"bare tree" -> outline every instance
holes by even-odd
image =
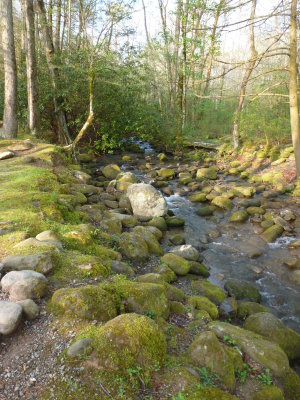
[[[17,70],[15,54],[15,49],[13,25],[12,0],[2,0],[2,8],[1,12],[2,18],[2,37],[4,60],[5,95],[4,106],[3,129],[3,136],[6,138],[13,138],[17,136],[18,125],[17,118]]]

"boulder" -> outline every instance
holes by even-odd
[[[252,331],[259,334],[263,336],[269,340],[278,344],[285,352],[290,360],[295,360],[300,358],[300,336],[298,333],[287,327],[278,319],[272,314],[267,312],[261,312],[252,315],[247,318],[244,325],[245,329]]]
[[[248,217],[248,213],[244,210],[241,210],[237,211],[232,214],[231,215],[229,219],[230,222],[245,222]]]
[[[87,184],[91,181],[92,177],[88,174],[82,171],[74,171],[73,175],[78,181],[82,183]]]
[[[167,216],[166,218],[166,222],[168,227],[180,227],[184,226],[185,222],[183,218],[175,216]]]
[[[27,300],[18,301],[17,303],[21,305],[23,312],[27,320],[33,320],[37,318],[39,314],[40,310],[38,305],[32,300],[30,299],[25,299]]]
[[[183,276],[188,274],[190,270],[190,266],[189,262],[185,259],[184,258],[172,253],[166,253],[161,259],[162,262],[167,264],[175,273],[176,275]]]
[[[273,242],[279,237],[280,237],[284,230],[284,228],[280,225],[278,224],[274,224],[274,225],[265,230],[262,235],[263,239],[268,243]]]
[[[154,269],[154,273],[156,273],[160,275],[165,282],[169,283],[173,282],[177,280],[177,277],[174,271],[165,263],[161,263],[156,267]]]
[[[185,244],[185,238],[180,234],[174,234],[176,235],[172,235],[169,240],[170,240],[171,243],[175,245],[180,245]]]
[[[201,192],[199,193],[193,193],[193,194],[189,196],[189,200],[192,202],[206,202],[207,200],[206,196],[208,195],[205,193],[201,193]]]
[[[215,332],[218,337],[222,339],[227,335],[231,340],[235,340],[237,344],[245,354],[256,362],[260,364],[265,368],[267,368],[277,377],[283,377],[289,370],[289,362],[285,353],[278,345],[267,340],[260,335],[225,322],[214,321],[208,324],[209,329]]]
[[[151,185],[142,183],[138,184],[133,184],[128,188],[127,195],[130,201],[133,212],[133,214],[142,220],[149,220],[155,217],[160,217],[166,215],[168,209],[166,201],[162,194]]]
[[[0,152],[0,161],[3,160],[9,159],[14,157],[15,155],[15,153],[11,151],[3,151],[5,152]]]
[[[40,253],[29,255],[24,255],[8,256],[2,259],[3,269],[4,272],[26,270],[33,270],[41,273],[46,275],[52,271],[54,267],[52,260],[52,256],[51,252],[43,252],[45,253]]]
[[[261,296],[259,291],[256,285],[237,279],[231,278],[226,281],[224,286],[225,288],[228,292],[230,296],[235,298],[237,300],[247,300],[251,302],[261,303]]]
[[[261,207],[251,206],[247,208],[247,213],[252,216],[256,214],[260,215],[264,215],[265,213],[265,209]]]
[[[210,283],[209,281],[205,280],[196,280],[192,282],[191,286],[192,290],[196,292],[196,293],[208,298],[208,299],[214,303],[214,304],[219,305],[224,301],[227,296],[225,292],[218,286]]]
[[[3,292],[9,293],[10,299],[16,301],[20,300],[40,298],[46,295],[47,291],[47,280],[44,275],[34,271],[30,270],[24,270],[20,271],[12,271],[8,273],[3,277],[1,281],[1,285]]]
[[[187,244],[183,244],[185,245],[178,246],[174,248],[171,249],[170,252],[183,258],[190,261],[196,261],[198,260],[200,255],[197,249],[193,247],[194,246]]]
[[[0,334],[4,335],[8,335],[15,331],[17,328],[22,318],[22,309],[21,305],[12,302],[6,301],[0,301]]]
[[[284,400],[284,397],[282,392],[281,389],[275,386],[268,386],[270,387],[265,387],[253,393],[251,400]]]
[[[212,203],[214,205],[220,208],[227,210],[231,210],[233,207],[234,206],[232,201],[226,197],[224,196],[217,196],[213,198]]]
[[[84,338],[74,342],[68,349],[67,352],[67,356],[71,358],[73,358],[77,357],[81,355],[86,355],[90,353],[91,351],[91,346],[92,340],[88,338]]]
[[[133,229],[134,234],[145,240],[147,244],[149,252],[158,256],[159,256],[163,255],[163,251],[154,233],[151,232],[151,227],[137,226]]]
[[[246,319],[249,316],[258,313],[265,312],[269,312],[269,309],[266,307],[261,305],[261,304],[253,302],[240,302],[238,306],[237,314],[238,318],[242,319]]]
[[[196,179],[200,181],[205,180],[216,180],[217,178],[217,167],[210,167],[206,168],[202,168],[198,169],[196,175]]]
[[[207,206],[199,208],[196,212],[197,215],[202,217],[211,216],[214,212],[216,209],[216,207],[214,206]]]
[[[102,169],[102,174],[109,180],[111,180],[116,179],[116,178],[121,171],[118,165],[114,164],[109,164],[111,165],[108,165],[103,168]]]
[[[166,231],[167,229],[167,225],[165,219],[162,217],[153,217],[148,223],[149,226],[153,226],[157,228],[161,231]]]
[[[222,386],[231,392],[234,392],[236,383],[235,380],[235,375],[234,366],[230,358],[219,342],[215,333],[210,331],[200,333],[189,347],[188,352],[189,357],[194,365],[199,368],[205,368],[208,370],[212,369],[220,377]]]
[[[201,276],[206,278],[209,277],[210,274],[207,268],[202,264],[198,262],[194,261],[189,261],[190,267],[190,273],[193,274]]]
[[[208,298],[201,296],[192,296],[188,298],[188,304],[196,310],[208,312],[211,318],[214,319],[218,318],[218,310],[215,304],[211,302]]]
[[[163,178],[164,179],[173,179],[175,174],[174,170],[167,168],[161,168],[161,169],[157,171],[159,177]]]
[[[230,298],[227,298],[221,303],[219,308],[219,312],[222,317],[229,318],[235,318],[237,314],[238,306],[238,305],[235,299],[228,297]]]

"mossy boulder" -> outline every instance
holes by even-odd
[[[208,331],[202,333],[193,341],[188,350],[189,357],[194,365],[199,368],[207,368],[208,370],[212,369],[220,377],[222,386],[231,392],[234,392],[236,383],[235,380],[235,375],[234,366],[230,357],[220,344],[215,333]]]
[[[197,385],[186,389],[183,393],[183,396],[185,400],[237,400],[239,399],[235,396],[230,394],[218,388],[210,387],[206,387],[202,385],[197,384]]]
[[[183,291],[180,289],[170,284],[165,283],[165,285],[164,285],[167,292],[168,298],[171,301],[175,301],[184,302],[186,298],[186,297]]]
[[[212,203],[214,205],[222,209],[229,210],[231,210],[233,207],[234,206],[232,201],[228,198],[224,196],[217,196],[213,198]]]
[[[139,366],[143,372],[144,379],[149,378],[156,368],[164,363],[166,356],[166,340],[163,333],[155,322],[149,318],[132,313],[118,316],[100,327],[91,327],[85,332],[81,336],[87,339],[91,339],[91,346],[93,350],[91,355],[92,359],[92,363],[97,369],[126,374],[128,369],[135,369]]]
[[[192,385],[197,385],[198,381],[197,377],[192,374],[186,367],[177,366],[173,368],[166,368],[154,374],[153,379],[155,383],[155,387],[157,388],[158,393],[166,393],[166,392],[170,395],[175,396],[179,393],[183,393],[188,387]],[[173,397],[174,399],[179,397]]]
[[[172,253],[166,253],[161,259],[162,262],[167,264],[175,273],[176,275],[183,276],[188,274],[190,270],[190,265],[188,261],[184,259],[184,258]]]
[[[159,256],[163,255],[163,251],[156,237],[151,231],[151,227],[136,226],[133,230],[134,235],[139,237],[143,239],[146,243],[148,247],[149,252],[158,256]]]
[[[164,285],[160,284],[136,282],[132,282],[125,279],[121,279],[119,280],[115,280],[114,284],[107,284],[107,290],[112,290],[113,294],[115,291],[121,299],[123,308],[124,308],[125,312],[133,312],[146,315],[150,313],[157,317],[168,318],[169,314],[169,303],[167,291]]]
[[[278,319],[272,314],[267,312],[262,312],[251,315],[247,319],[244,325],[245,329],[255,332],[265,337],[269,340],[278,344],[285,352],[290,360],[300,359],[300,336],[298,333],[287,327]]]
[[[290,368],[288,372],[283,378],[283,386],[285,398],[285,400],[296,400],[300,399],[300,378],[296,372],[291,368]]]
[[[117,310],[119,299],[117,296],[104,290],[101,286],[93,286],[89,285],[77,288],[63,288],[56,291],[54,293],[51,300],[51,305],[54,312],[59,315],[64,315],[72,320],[73,317],[86,320],[96,320],[100,322],[105,322],[117,316]]]
[[[156,273],[149,273],[145,274],[137,276],[137,280],[138,282],[149,283],[162,284],[164,283],[164,279],[163,278],[160,274]]]
[[[196,212],[197,215],[202,217],[211,216],[214,212],[216,209],[216,207],[214,206],[206,206],[199,208]]]
[[[180,245],[185,244],[185,238],[180,234],[175,234],[170,237],[170,242],[175,245]]]
[[[267,368],[277,377],[283,377],[289,370],[289,361],[284,351],[276,344],[267,340],[262,336],[250,331],[238,327],[225,322],[214,321],[208,324],[209,329],[215,332],[218,337],[222,339],[227,335],[231,340],[235,340],[237,344],[245,354],[256,362],[260,364],[265,368]]]
[[[161,168],[161,169],[157,171],[159,177],[163,178],[164,179],[173,179],[175,174],[175,171],[171,169],[167,168]]]
[[[190,273],[193,274],[201,276],[205,278],[209,277],[210,274],[207,268],[202,264],[196,261],[189,261],[190,267]]]
[[[149,226],[153,226],[157,228],[161,231],[166,231],[167,229],[167,225],[165,219],[162,217],[153,217],[148,223]]]
[[[228,297],[221,303],[219,308],[219,312],[222,317],[229,318],[235,318],[237,314],[238,305],[237,301],[233,298],[232,297]]]
[[[186,313],[186,309],[184,305],[180,302],[176,301],[171,301],[170,304],[170,310],[173,314],[180,315],[185,315]]]
[[[121,171],[118,165],[114,164],[109,164],[111,165],[108,165],[103,168],[102,169],[102,173],[108,180],[112,180],[117,178],[116,177],[120,174]]]
[[[225,288],[228,292],[230,296],[235,298],[237,300],[246,300],[258,303],[262,302],[261,301],[261,296],[259,291],[256,285],[238,279],[230,278],[232,279],[228,279],[225,283]]]
[[[265,387],[254,393],[252,398],[250,399],[253,400],[284,400],[284,397],[282,392],[281,389],[275,386],[267,386],[269,387]]]
[[[284,229],[281,225],[277,224],[275,224],[268,228],[263,232],[262,236],[265,241],[269,243],[273,242],[279,237],[280,237],[284,230]]]
[[[211,302],[208,298],[201,296],[192,296],[188,298],[188,304],[196,310],[204,311],[208,312],[212,319],[214,319],[218,318],[218,310],[215,304]]]
[[[192,282],[191,286],[192,290],[196,292],[196,293],[208,298],[208,299],[214,303],[214,304],[219,305],[225,300],[227,296],[226,294],[220,287],[210,283],[209,281],[205,280],[196,280]]]
[[[217,171],[218,171],[217,167],[210,167],[206,168],[202,168],[198,169],[196,175],[196,179],[200,181],[205,180],[216,180],[217,178]]]
[[[241,222],[241,223],[246,221],[248,217],[248,213],[244,210],[239,210],[230,215],[229,222]]]
[[[120,237],[118,245],[120,251],[122,255],[123,255],[129,259],[136,261],[147,259],[149,256],[149,251],[147,243],[142,237],[135,233],[128,232],[124,232]]]
[[[255,187],[249,186],[236,186],[234,189],[235,195],[237,195],[239,197],[243,196],[244,197],[250,198],[251,197],[255,194],[256,190]]]
[[[155,267],[153,271],[161,276],[162,278],[165,282],[169,283],[173,282],[177,280],[177,277],[174,271],[165,263],[160,263],[159,265]]]
[[[180,227],[184,226],[185,222],[183,218],[175,216],[167,216],[166,219],[165,218],[168,227]]]
[[[192,202],[206,202],[207,200],[206,195],[207,197],[206,193],[203,193],[199,192],[201,193],[193,193],[193,194],[189,196],[189,200]]]
[[[252,206],[251,206],[247,208],[247,213],[252,216],[253,215],[257,214],[260,215],[264,215],[265,213],[265,209],[260,207]]]
[[[238,306],[237,314],[238,318],[242,319],[246,319],[249,316],[258,313],[264,312],[268,312],[269,310],[268,308],[258,303],[254,302],[250,302],[244,301],[246,302],[240,302]]]

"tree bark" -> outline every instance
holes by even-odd
[[[54,52],[54,48],[49,28],[47,21],[45,8],[43,0],[37,0],[37,7],[40,18],[45,45],[45,50],[46,58],[51,79],[51,83],[53,88],[53,99],[55,115],[56,123],[58,131],[59,141],[62,143],[67,144],[71,143],[67,124],[65,111],[63,108],[63,100],[59,95],[58,91],[59,73],[58,69],[56,65],[53,61]]]
[[[12,0],[2,0],[2,39],[4,59],[4,79],[5,83],[4,90],[5,94],[4,103],[3,130],[3,138],[15,138],[17,135],[18,126],[17,117],[17,70],[15,54],[15,49],[13,25]]]
[[[39,133],[40,124],[39,101],[38,92],[37,71],[37,67],[35,49],[35,28],[33,4],[33,0],[23,0],[23,7],[25,19],[26,45],[26,60],[27,82],[28,111],[28,122],[29,130],[31,134],[36,135]]]
[[[232,134],[233,138],[233,142],[234,150],[237,150],[240,145],[239,122],[240,115],[244,107],[246,90],[249,79],[255,67],[257,60],[257,52],[255,46],[254,26],[254,22],[256,7],[256,0],[252,0],[252,5],[250,19],[251,22],[250,27],[250,43],[251,57],[248,63],[242,82],[240,90],[239,99],[237,107],[235,111],[234,118]]]
[[[59,51],[60,49],[60,39],[61,21],[61,0],[57,0],[56,20],[55,35],[55,39],[54,43],[55,51]]]
[[[297,176],[300,176],[300,141],[299,118],[299,111],[297,91],[297,0],[292,0],[291,5],[290,33],[290,64],[289,71],[290,79],[289,88],[290,110],[290,120],[292,139],[294,150],[296,165],[297,172]]]

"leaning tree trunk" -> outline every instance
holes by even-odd
[[[3,130],[3,138],[15,138],[17,135],[18,126],[17,119],[17,70],[15,54],[15,50],[13,26],[12,0],[2,0],[2,8],[1,12],[2,16],[2,40],[4,59],[4,90],[5,94],[4,103]]]
[[[59,137],[59,141],[65,144],[71,143],[67,124],[65,111],[63,108],[63,100],[59,95],[57,86],[59,81],[59,72],[57,67],[53,59],[54,53],[54,48],[52,39],[47,21],[46,13],[44,4],[44,0],[37,0],[37,7],[40,18],[45,45],[46,58],[50,74],[52,87],[53,87],[53,99],[55,115],[56,123]]]
[[[37,67],[35,51],[35,28],[33,4],[33,0],[23,0],[23,8],[25,19],[26,43],[26,60],[27,82],[28,111],[28,123],[29,129],[31,134],[36,135],[39,133],[40,123],[39,102],[38,93],[37,70]]]
[[[240,115],[244,107],[246,90],[248,82],[255,66],[257,61],[257,52],[255,47],[254,26],[254,21],[256,6],[256,0],[252,0],[252,5],[250,19],[250,43],[251,57],[248,63],[242,82],[240,90],[239,99],[237,107],[235,111],[234,118],[232,135],[233,139],[234,150],[237,150],[240,144],[239,125],[239,121]]]
[[[295,156],[296,166],[297,172],[297,176],[300,176],[300,141],[299,118],[299,112],[297,92],[297,0],[292,0],[291,7],[290,35],[290,65],[289,69],[290,73],[289,94],[290,104],[290,121],[292,138]]]

